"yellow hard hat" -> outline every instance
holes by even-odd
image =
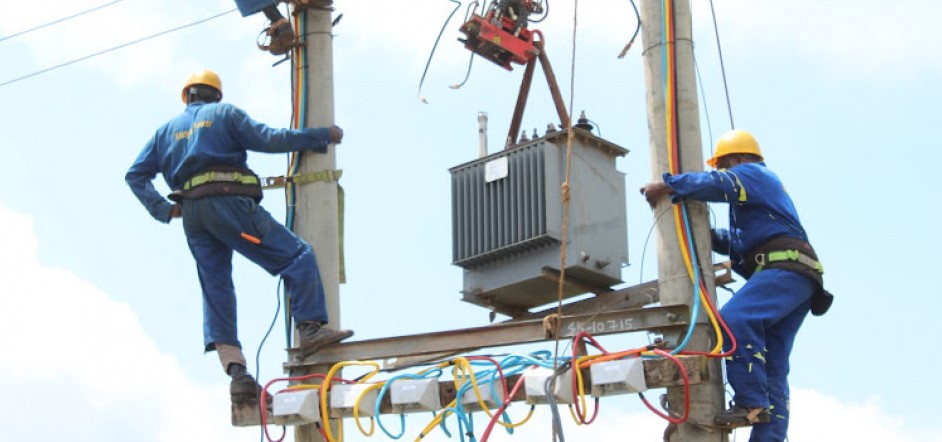
[[[182,90],[181,97],[184,103],[187,104],[187,93],[189,88],[194,85],[205,85],[213,87],[219,91],[221,97],[222,91],[222,86],[220,77],[216,72],[206,69],[196,72],[190,75]]]
[[[750,133],[743,130],[735,129],[727,132],[721,137],[717,143],[714,156],[706,162],[711,167],[716,168],[716,163],[721,157],[732,154],[751,154],[757,156],[762,160],[764,159],[758,143]]]

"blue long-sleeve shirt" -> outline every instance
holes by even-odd
[[[330,136],[327,128],[287,129],[274,129],[253,120],[242,110],[235,106],[225,103],[199,103],[189,104],[185,111],[159,128],[145,146],[126,174],[125,179],[132,191],[154,218],[164,223],[169,222],[172,204],[156,190],[152,182],[159,172],[171,190],[179,190],[187,180],[197,173],[209,167],[228,166],[247,168],[247,150],[269,153],[284,153],[304,150],[324,153],[330,141]]]
[[[664,182],[673,190],[672,201],[677,202],[684,197],[706,202],[723,202],[729,204],[729,229],[715,229],[713,235],[713,249],[719,253],[729,255],[734,265],[739,268],[743,259],[759,246],[774,237],[783,235],[808,241],[807,235],[801,224],[795,207],[779,178],[762,163],[744,163],[731,168],[716,171],[688,173],[677,175],[664,174]]]

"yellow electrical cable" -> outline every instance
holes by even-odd
[[[283,391],[296,391],[314,389],[320,389],[322,385],[312,384],[295,384],[284,388]]]
[[[464,357],[457,357],[450,362],[454,364],[453,371],[454,383],[456,391],[460,391],[462,387],[466,382],[470,382],[477,399],[480,407],[493,419],[494,416],[484,401],[478,386],[476,378],[470,361]],[[416,440],[418,441],[425,437],[436,426],[453,411],[445,410],[437,415],[420,433]],[[459,399],[456,394],[456,397],[445,409],[456,407]],[[497,423],[506,426],[506,424],[498,420]]]
[[[456,362],[454,370],[455,384],[456,391],[459,391],[464,383],[463,378],[467,375],[470,380],[472,388],[474,392],[479,405],[482,409],[489,417],[493,418],[493,414],[484,401],[477,382],[475,374],[469,361],[465,357],[460,357],[455,359]],[[461,382],[459,382],[459,375],[458,370],[460,366],[461,370]],[[503,426],[505,425],[503,422],[499,421],[497,423]]]
[[[585,391],[582,371],[578,368],[582,362],[598,358],[603,355],[588,355],[577,358],[572,370],[576,379],[579,399],[581,405],[581,409],[584,414],[583,419],[587,416],[587,406],[585,398]],[[577,423],[581,424],[581,419],[576,419]]]
[[[321,389],[320,400],[321,416],[323,425],[328,442],[342,442],[343,438],[343,425],[338,426],[339,438],[335,440],[332,435],[332,431],[329,424],[328,401],[328,396],[331,385],[330,383],[335,373],[344,367],[349,366],[372,366],[373,370],[361,378],[359,383],[364,382],[379,372],[380,368],[378,363],[374,361],[345,361],[333,365],[324,378]]]
[[[575,422],[577,426],[584,425],[586,425],[582,422],[581,422],[575,411],[573,404],[569,404],[568,407],[570,414],[572,418]]]
[[[420,442],[425,436],[429,434],[434,427],[440,424],[443,419],[447,417],[448,414],[452,413],[452,411],[447,409],[455,407],[458,399],[456,398],[449,403],[441,413],[436,414],[432,421],[422,430],[416,438],[414,442]]]
[[[477,398],[479,405],[488,416],[493,419],[494,415],[485,403],[481,394],[473,371],[470,371],[471,384]],[[498,419],[495,423],[505,428],[515,428],[521,426],[529,420],[533,413],[533,409],[531,409],[527,416],[521,421],[517,423],[503,421]],[[460,362],[465,365],[465,369],[470,369],[472,364],[464,357],[455,358],[457,370],[458,362]],[[456,382],[456,391],[459,391],[462,385],[457,382],[458,377],[458,373],[455,374]]]
[[[680,172],[674,163],[672,154],[676,141],[672,135],[674,131],[674,118],[676,111],[674,104],[674,91],[673,87],[676,83],[673,56],[669,56],[676,51],[673,39],[674,30],[669,18],[673,13],[673,4],[670,0],[666,0],[664,4],[665,40],[672,39],[665,42],[668,53],[666,67],[667,86],[665,90],[666,104],[665,121],[667,134],[668,170],[675,174]],[[680,248],[686,269],[694,286],[706,307],[707,313],[717,337],[717,343],[710,352],[716,354],[721,352],[723,344],[723,338],[721,329],[714,313],[706,299],[707,294],[699,280],[694,280],[693,261],[687,244],[682,244]],[[682,215],[679,206],[674,205],[673,210],[676,231],[679,239],[683,237]],[[696,322],[696,317],[690,319]]]
[[[360,403],[365,396],[367,392],[381,388],[386,383],[386,382],[373,384],[366,388],[357,398],[354,404],[353,415],[356,425],[361,433],[368,437],[374,433],[375,429],[375,421],[371,416],[370,421],[370,429],[368,432],[363,429],[359,419],[359,409]]]
[[[531,406],[526,416],[520,422],[516,423],[508,423],[505,425],[501,424],[508,428],[516,428],[523,425],[528,422],[533,415],[535,410],[535,406],[531,405]],[[499,420],[498,423],[502,423]]]

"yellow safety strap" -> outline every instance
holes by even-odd
[[[239,172],[223,172],[211,171],[194,176],[183,185],[183,190],[188,190],[210,182],[232,182],[250,185],[259,184],[259,180],[256,176],[249,174],[243,174]]]
[[[338,241],[339,249],[338,253],[339,261],[339,281],[341,284],[346,283],[344,251],[344,190],[339,184],[339,180],[342,175],[343,170],[326,170],[304,174],[294,175],[288,176],[266,177],[262,189],[282,188],[289,184],[302,184],[316,182],[338,182]]]
[[[795,261],[812,268],[820,273],[824,274],[823,266],[820,262],[805,255],[800,253],[798,250],[790,249],[792,250],[781,250],[773,251],[763,255],[763,254],[756,255],[756,261],[758,265],[755,272],[762,270],[765,265],[769,263],[781,261]]]
[[[304,174],[287,176],[269,177],[265,178],[265,182],[262,189],[280,188],[290,183],[297,184],[302,184],[314,182],[326,182],[339,181],[343,171],[339,169],[337,170],[326,170]]]

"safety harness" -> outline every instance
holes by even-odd
[[[198,199],[211,196],[229,195],[236,196],[246,196],[254,198],[260,202],[262,198],[261,179],[249,169],[240,167],[228,166],[215,166],[194,175],[185,182],[181,189],[175,191],[168,197],[177,203],[185,199]]]
[[[743,266],[749,276],[764,269],[775,268],[793,271],[801,274],[813,280],[818,288],[812,298],[811,313],[817,317],[825,314],[833,302],[833,295],[824,289],[823,275],[824,269],[811,245],[806,241],[792,237],[778,236],[761,245],[743,262]]]

